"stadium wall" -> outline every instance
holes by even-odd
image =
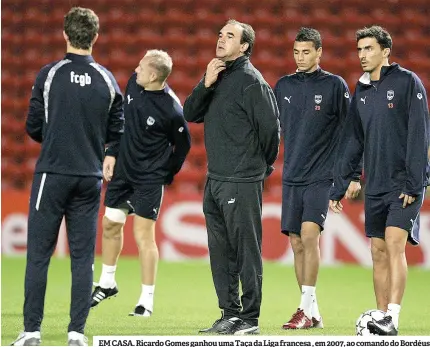
[[[167,191],[164,197],[159,220],[157,224],[157,237],[161,258],[168,261],[184,261],[192,259],[208,259],[206,232],[202,207],[202,196],[198,194],[179,194]],[[337,215],[333,213],[328,214],[326,225],[321,241],[321,248],[322,264],[327,265],[334,265],[344,263],[354,263],[366,266],[371,266],[371,261],[368,241],[364,234],[364,207],[362,202],[356,202],[350,203],[346,200],[343,214]],[[25,256],[29,191],[3,190],[2,195],[3,204],[1,213],[2,227],[2,254],[10,256]],[[274,261],[286,264],[293,264],[293,254],[287,238],[280,233],[281,202],[279,197],[265,197],[263,208],[263,256],[266,261]],[[408,264],[430,268],[430,201],[424,201],[421,217],[421,245],[416,247],[407,246]],[[123,255],[136,256],[137,252],[132,233],[133,220],[131,216],[126,224]],[[68,255],[66,228],[63,222],[56,251],[56,255],[60,257]],[[101,254],[101,221],[103,213],[102,209],[99,218],[99,230],[96,249],[97,254]]]

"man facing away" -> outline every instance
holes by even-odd
[[[56,245],[61,221],[65,217],[71,261],[72,283],[71,293],[70,322],[68,329],[68,345],[87,345],[84,330],[89,311],[93,277],[93,263],[102,179],[102,163],[105,156],[105,144],[109,144],[106,153],[111,159],[116,156],[120,138],[123,132],[123,98],[116,81],[110,72],[95,62],[91,55],[92,48],[98,37],[99,23],[98,17],[92,10],[83,8],[72,8],[65,17],[63,35],[67,43],[67,53],[64,59],[44,66],[37,76],[32,93],[26,126],[26,130],[30,137],[42,145],[41,153],[36,165],[30,199],[28,227],[27,261],[25,279],[24,331],[12,345],[39,345],[41,341],[41,324],[43,318],[48,266]],[[111,169],[112,161],[108,159],[104,163],[105,170]]]
[[[184,116],[189,122],[204,123],[205,131],[205,143],[208,160],[208,176],[204,194],[203,209],[206,221],[211,270],[219,305],[222,311],[221,319],[216,320],[212,327],[199,331],[213,333],[242,335],[259,333],[258,319],[260,314],[262,283],[262,261],[261,250],[262,228],[262,199],[263,181],[271,172],[278,153],[279,143],[279,130],[278,111],[273,92],[260,73],[249,61],[255,38],[255,33],[251,26],[230,19],[219,32],[215,58],[210,61],[204,77],[188,97],[184,105]],[[243,294],[239,299],[239,281],[241,282]]]
[[[419,211],[422,205],[428,178],[429,115],[426,92],[421,81],[416,74],[399,66],[395,63],[388,63],[392,48],[392,40],[390,34],[378,25],[356,31],[358,56],[364,73],[357,83],[341,144],[342,148],[335,167],[334,186],[331,195],[330,208],[339,214],[343,207],[340,201],[344,195],[345,189],[351,177],[352,171],[364,152],[364,170],[366,174],[365,213],[365,235],[371,239],[371,252],[373,264],[373,279],[377,308],[385,312],[385,317],[379,321],[367,323],[370,333],[378,335],[398,335],[400,307],[406,283],[407,271],[407,263],[405,253],[406,241],[417,245],[419,241]]]
[[[284,329],[324,328],[316,297],[316,284],[319,270],[320,254],[319,245],[320,233],[323,231],[329,205],[329,195],[332,182],[334,161],[340,135],[350,102],[349,90],[344,79],[323,70],[319,67],[322,51],[322,40],[319,32],[311,28],[301,28],[296,36],[293,51],[297,69],[295,73],[281,78],[276,84],[275,94],[280,112],[280,119],[285,148],[284,155],[283,184],[281,228],[283,233],[289,236],[294,255],[294,263],[297,282],[301,291],[301,299],[299,307],[290,320],[283,325]],[[349,198],[355,198],[361,189],[359,181],[360,172],[357,172],[347,192]]]
[[[93,293],[91,306],[96,306],[103,300],[118,293],[115,275],[118,260],[123,244],[123,227],[129,214],[135,214],[133,227],[134,235],[139,251],[142,289],[140,297],[131,316],[149,317],[153,312],[153,305],[157,267],[159,255],[155,239],[155,227],[160,211],[165,184],[170,184],[175,176],[180,170],[190,149],[191,139],[179,100],[165,82],[172,70],[172,59],[166,52],[159,50],[150,50],[145,55],[129,80],[126,90],[125,115],[126,119],[125,132],[121,141],[119,154],[112,180],[109,182],[105,198],[105,214],[103,218],[102,271],[100,280]]]

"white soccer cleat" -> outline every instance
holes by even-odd
[[[75,331],[72,331],[68,333],[68,346],[88,346],[88,338],[82,334]]]
[[[152,311],[148,310],[143,306],[141,305],[137,305],[134,310],[133,312],[129,313],[129,316],[142,317],[148,318],[152,315]]]
[[[36,331],[34,332],[21,332],[18,337],[11,345],[12,346],[40,346],[41,342],[41,336],[40,331]]]
[[[311,328],[323,329],[324,327],[323,321],[321,316],[320,319],[318,319],[314,317],[312,317],[312,326]]]

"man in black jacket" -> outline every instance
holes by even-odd
[[[123,242],[123,227],[129,214],[135,214],[133,228],[135,238],[139,251],[141,266],[142,291],[136,307],[130,315],[135,316],[148,317],[152,315],[157,267],[159,254],[155,239],[155,226],[160,210],[165,184],[170,184],[175,174],[179,172],[190,149],[191,139],[179,100],[165,82],[172,70],[172,59],[166,52],[159,50],[150,50],[145,55],[129,80],[126,89],[126,100],[124,112],[126,119],[125,131],[121,141],[118,159],[112,179],[109,183],[105,198],[105,214],[103,220],[103,247],[102,254],[103,266],[100,280],[92,295],[92,306],[96,306],[103,300],[118,293],[115,277],[116,268]]]
[[[211,328],[200,331],[241,335],[259,333],[258,322],[261,304],[262,268],[261,246],[262,232],[262,199],[263,181],[273,170],[272,164],[276,160],[279,148],[279,130],[278,111],[273,92],[260,73],[249,61],[255,38],[255,33],[251,26],[230,19],[219,33],[215,58],[209,63],[204,77],[186,100],[184,107],[184,115],[187,121],[205,124],[205,142],[208,160],[208,177],[204,195],[203,208],[206,220],[211,267],[213,279],[220,307],[223,311],[221,319],[217,320]],[[239,278],[242,284],[243,296],[239,299]]]
[[[406,284],[407,268],[405,253],[406,241],[417,245],[419,241],[419,211],[422,205],[428,180],[429,115],[426,92],[421,81],[416,74],[388,61],[392,47],[391,35],[379,25],[357,31],[356,35],[358,54],[364,74],[358,82],[352,100],[337,162],[335,168],[333,189],[331,193],[330,207],[338,214],[342,209],[341,201],[356,166],[364,151],[364,170],[366,174],[365,217],[365,235],[371,239],[371,251],[373,263],[373,279],[377,308],[387,313],[381,321],[367,323],[370,332],[377,335],[397,335],[401,302]]]
[[[123,98],[115,79],[109,71],[95,62],[91,55],[93,45],[98,38],[99,19],[91,9],[73,8],[66,14],[63,34],[67,44],[67,53],[64,59],[45,66],[39,73],[34,84],[26,126],[27,134],[42,145],[41,153],[36,165],[30,200],[28,226],[27,261],[25,280],[24,331],[13,345],[39,345],[41,340],[40,330],[43,316],[48,266],[56,244],[61,221],[65,215],[71,260],[72,288],[70,315],[71,319],[68,329],[68,345],[85,345],[84,329],[90,306],[90,300],[93,278],[93,263],[102,178],[102,165],[105,155],[105,144],[109,144],[103,166],[105,172],[112,171],[124,125],[123,110]]]
[[[297,281],[301,292],[301,301],[299,307],[290,320],[283,325],[284,329],[324,328],[316,298],[316,286],[319,268],[320,254],[319,246],[320,234],[323,229],[329,206],[329,195],[333,180],[333,169],[339,136],[346,116],[350,101],[349,90],[343,78],[325,71],[319,67],[322,51],[322,40],[319,32],[311,28],[302,28],[296,35],[293,52],[297,68],[295,73],[283,77],[276,83],[275,94],[280,112],[280,120],[285,148],[284,156],[281,231],[289,237],[294,254],[294,263]],[[346,196],[353,198],[359,193],[361,183],[352,181]],[[359,171],[355,178],[358,182],[360,175]]]

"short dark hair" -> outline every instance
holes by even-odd
[[[315,29],[306,27],[302,27],[298,32],[295,39],[296,42],[313,42],[314,45],[316,50],[322,47],[322,41],[320,33]]]
[[[247,49],[244,53],[247,57],[251,56],[255,40],[255,32],[251,25],[244,23],[238,21],[233,19],[231,19],[227,21],[226,25],[229,24],[238,25],[243,28],[240,44],[247,43],[249,45]]]
[[[370,27],[366,27],[357,31],[356,34],[356,40],[357,42],[362,39],[365,38],[375,38],[378,43],[383,49],[388,48],[392,51],[392,39],[388,31],[380,26],[375,25]]]
[[[64,30],[69,39],[70,44],[75,48],[80,49],[89,49],[91,46],[94,39],[98,32],[99,28],[99,19],[93,10],[86,8],[77,7],[73,7],[65,16],[64,25]]]

